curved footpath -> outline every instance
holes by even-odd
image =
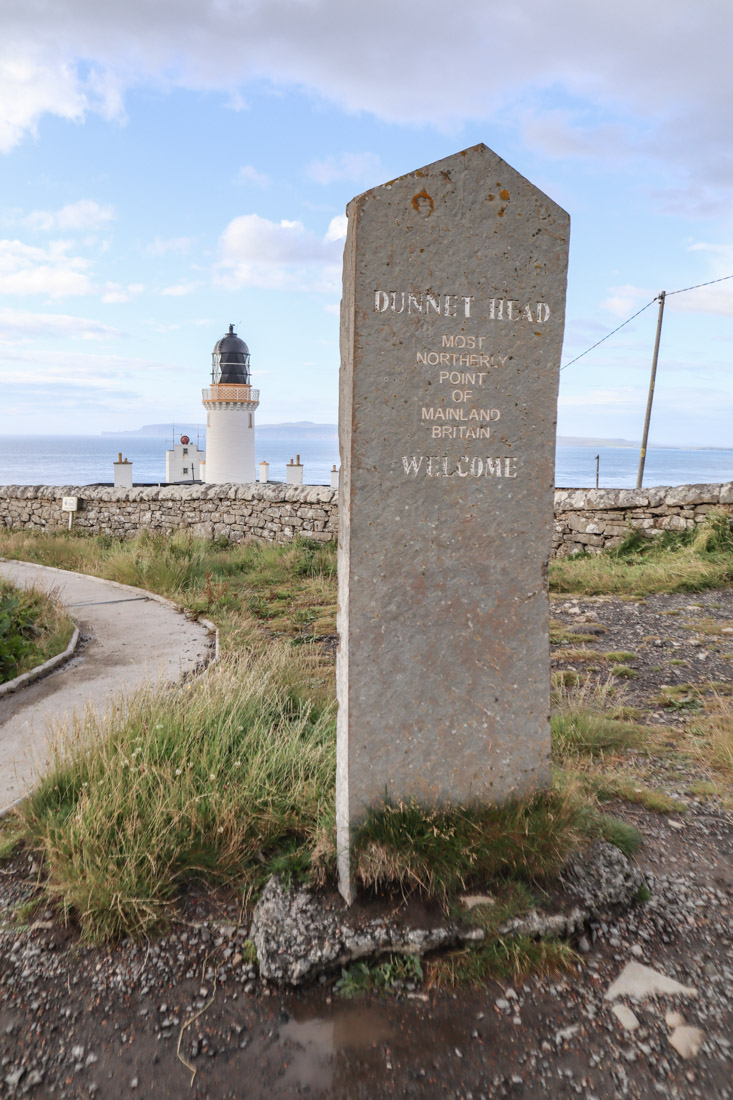
[[[130,693],[146,682],[175,682],[209,662],[215,656],[215,638],[210,624],[188,620],[169,602],[136,588],[90,576],[24,562],[0,561],[0,576],[19,587],[33,585],[55,594],[67,608],[82,633],[82,643],[68,664],[13,694],[0,698],[0,813],[15,801],[27,794],[46,765],[51,725],[64,722],[90,705],[103,715],[111,699],[120,693]]]

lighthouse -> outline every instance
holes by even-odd
[[[202,400],[207,413],[207,429],[205,479],[207,483],[246,483],[255,481],[255,411],[259,404],[259,392],[250,386],[250,354],[247,344],[234,333],[234,326],[230,324],[228,333],[218,340],[213,350],[211,385],[202,391]]]

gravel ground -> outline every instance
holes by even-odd
[[[669,755],[654,761],[654,786],[687,804],[687,812],[661,816],[627,803],[610,809],[638,826],[645,838],[638,862],[647,875],[652,897],[613,923],[590,926],[577,943],[581,958],[575,973],[549,979],[531,978],[513,988],[495,983],[478,992],[404,988],[397,996],[342,1001],[328,980],[297,994],[266,986],[244,958],[249,917],[234,894],[196,889],[182,897],[173,929],[155,942],[91,949],[50,910],[35,911],[27,928],[10,919],[16,907],[35,894],[39,869],[26,854],[0,867],[0,1090],[3,1096],[199,1098],[362,1097],[513,1097],[578,1096],[590,1098],[733,1097],[733,815],[714,799],[696,797],[691,789],[707,776],[698,766]],[[553,616],[581,630],[581,619],[607,627],[590,646],[636,652],[638,677],[624,681],[632,701],[654,721],[670,721],[670,713],[652,702],[663,684],[731,680],[732,634],[700,632],[693,624],[702,619],[733,625],[733,590],[692,596],[661,596],[642,601],[561,599],[553,602]],[[608,988],[629,962],[641,962],[696,990],[694,994],[606,1000]],[[669,1042],[682,1023],[701,1031],[699,1052],[684,1058]],[[672,716],[685,723],[691,717],[684,709]]]

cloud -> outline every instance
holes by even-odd
[[[19,143],[28,132],[34,133],[38,122],[45,114],[52,114],[68,120],[79,121],[85,116],[88,104],[72,53],[51,48],[43,55],[33,45],[29,27],[14,43],[10,36],[5,36],[4,46],[0,50],[0,152],[8,152]]]
[[[312,161],[306,169],[307,176],[319,184],[326,185],[336,181],[353,181],[372,180],[377,184],[381,170],[381,162],[378,155],[368,152],[362,153],[342,153],[337,156],[330,156],[318,161]]]
[[[251,165],[245,165],[239,168],[238,177],[239,182],[246,184],[251,184],[259,188],[266,188],[270,182],[270,177],[266,174],[259,171]]]
[[[339,282],[342,245],[332,238],[320,238],[305,229],[302,222],[283,220],[279,224],[252,213],[234,218],[221,234],[218,282],[227,287],[257,286],[272,289],[331,289]]]
[[[26,0],[5,6],[0,77],[0,148],[9,150],[48,113],[79,122],[90,112],[120,118],[126,89],[148,83],[164,88],[215,89],[226,94],[232,107],[246,106],[246,88],[256,84],[307,90],[350,112],[367,112],[391,122],[447,128],[478,120],[524,125],[528,141],[560,156],[607,157],[609,149],[643,149],[643,155],[684,168],[673,177],[670,202],[678,201],[693,178],[705,181],[706,204],[733,182],[733,148],[720,137],[728,132],[733,76],[730,54],[733,8],[722,0],[693,5],[687,0],[667,0],[661,15],[659,5],[622,0],[600,7],[585,0],[566,0],[549,8],[545,0],[519,0],[502,5],[493,0],[465,0],[450,13],[442,0],[423,0],[419,7],[382,0],[360,5],[334,0],[246,0],[235,4],[204,0],[131,0],[92,5],[91,0]],[[368,170],[369,162],[346,160],[364,154],[349,154],[315,163],[322,180],[343,179],[345,171]],[[520,116],[535,96],[548,93],[574,106],[567,113]],[[583,114],[591,104],[597,116]]]
[[[32,311],[3,308],[0,312],[0,339],[19,339],[23,342],[32,339],[54,337],[95,340],[119,339],[123,335],[120,330],[93,320],[65,314],[37,313]]]
[[[129,284],[125,287],[118,283],[112,282],[104,284],[101,300],[103,303],[112,304],[125,303],[140,295],[144,290],[144,284]]]
[[[710,314],[727,317],[733,317],[733,279],[729,282],[724,282],[714,286],[702,287],[687,292],[672,296],[665,303],[665,308],[670,307],[681,312]]]
[[[146,381],[151,373],[178,374],[181,368],[173,364],[111,354],[97,354],[57,351],[40,354],[39,349],[22,347],[6,352],[3,357],[2,376],[3,392],[5,387],[15,384],[23,384],[27,387],[30,365],[33,371],[34,389],[41,393],[51,386],[83,387],[102,392],[117,391],[120,385],[135,380]]]
[[[61,241],[52,242],[45,248],[30,246],[19,240],[0,240],[0,293],[11,294],[44,294],[52,298],[90,294],[93,288],[86,270],[89,264],[82,258],[68,255],[69,243]]]
[[[102,205],[90,199],[83,199],[67,205],[55,212],[36,210],[22,219],[23,223],[35,230],[48,231],[67,231],[71,230],[90,231],[100,229],[116,218],[115,209],[110,205]]]
[[[628,387],[590,389],[578,394],[561,394],[558,400],[558,407],[563,409],[574,408],[598,407],[633,413],[643,406],[646,391],[641,387]]]
[[[162,289],[161,294],[167,296],[180,297],[185,296],[193,292],[199,287],[200,283],[196,282],[184,282],[178,284],[169,286]]]
[[[625,319],[655,297],[655,292],[629,284],[610,288],[610,295],[601,303],[601,307],[616,315],[620,319]]]
[[[330,223],[326,235],[326,241],[338,241],[346,238],[348,223],[347,215],[343,214],[334,217]]]
[[[618,162],[619,158],[627,159],[634,149],[633,144],[625,127],[619,123],[600,123],[592,111],[551,109],[543,111],[527,110],[521,113],[521,128],[525,142],[533,149],[557,158],[591,158]]]
[[[188,254],[192,244],[192,237],[182,236],[175,238],[161,239],[156,237],[154,241],[146,246],[146,252],[151,255],[156,256],[163,256],[171,253]]]

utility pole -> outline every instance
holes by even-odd
[[[666,292],[662,291],[659,296],[659,310],[648,397],[641,449],[636,487],[641,489],[642,485],[649,430],[654,393],[657,366],[660,343],[664,307]]]

